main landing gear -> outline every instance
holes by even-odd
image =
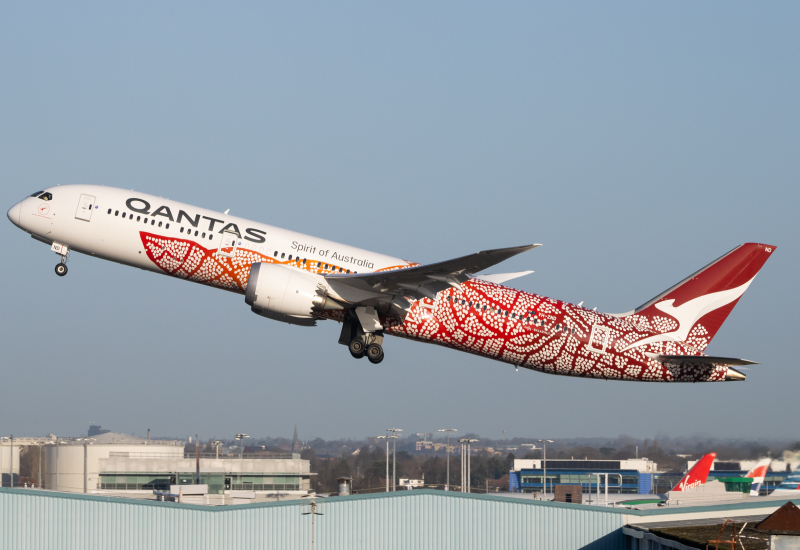
[[[384,352],[382,347],[383,337],[382,331],[378,331],[365,333],[357,317],[353,315],[347,317],[344,321],[339,341],[340,344],[347,345],[351,356],[357,359],[360,359],[366,356],[369,361],[374,364],[380,363],[384,358]]]

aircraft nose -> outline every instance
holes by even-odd
[[[20,217],[21,211],[21,203],[17,203],[8,211],[7,215],[9,219],[14,225],[19,226]]]

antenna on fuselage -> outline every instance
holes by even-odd
[[[224,211],[225,216],[226,215],[228,214],[230,209],[226,209],[228,210]]]

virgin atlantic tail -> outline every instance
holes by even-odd
[[[754,468],[747,473],[744,477],[753,479],[750,494],[752,496],[759,496],[760,488],[764,481],[772,459],[766,458],[759,461]]]
[[[648,325],[653,330],[659,333],[631,344],[628,348],[656,342],[676,341],[687,343],[701,353],[706,348],[743,294],[774,250],[776,246],[754,243],[746,243],[737,247],[630,313],[618,315]]]
[[[709,453],[701,458],[685,475],[671,491],[685,491],[701,485],[705,484],[713,462],[717,453]]]

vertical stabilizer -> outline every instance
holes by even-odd
[[[633,343],[627,349],[649,343],[673,341],[684,342],[701,352],[706,348],[736,304],[774,250],[775,246],[756,243],[747,243],[739,246],[638,308],[629,314],[620,316],[647,326],[658,334]]]
[[[709,453],[701,458],[687,473],[671,491],[685,491],[701,485],[705,484],[713,462],[717,453]]]
[[[772,459],[766,458],[759,461],[754,468],[747,473],[744,477],[753,479],[750,494],[752,496],[758,496],[762,484],[763,484]]]

